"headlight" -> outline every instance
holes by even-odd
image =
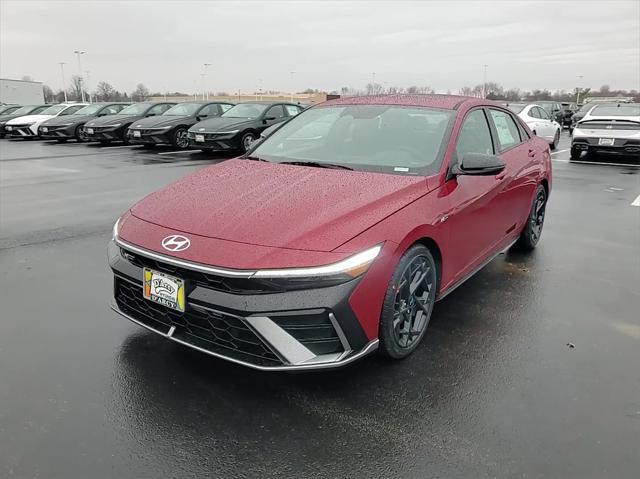
[[[270,269],[260,270],[253,274],[251,278],[317,278],[336,275],[346,275],[349,279],[354,278],[360,275],[366,271],[382,249],[382,245],[378,245],[349,257],[336,263],[322,266],[303,268]]]
[[[120,217],[115,223],[113,227],[112,235],[112,239],[114,239],[114,240],[118,238],[120,226],[120,222],[122,217]]]
[[[66,123],[62,124],[57,125],[59,126],[69,126],[73,124],[74,123]]]

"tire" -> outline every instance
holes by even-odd
[[[173,146],[182,150],[189,148],[189,142],[187,129],[183,127],[178,127],[174,132],[172,139],[172,144]]]
[[[576,161],[580,159],[581,155],[581,150],[578,149],[574,147],[572,147],[570,153],[570,160],[572,161]]]
[[[256,135],[252,132],[246,132],[242,137],[240,144],[240,148],[242,153],[246,152],[247,150],[250,146],[256,139]]]
[[[123,130],[121,139],[124,145],[128,145],[131,143],[127,134],[128,126],[123,129]]]
[[[555,134],[553,143],[550,145],[550,149],[554,151],[557,147],[560,139],[560,130],[557,130]]]
[[[103,146],[107,146],[111,144],[112,143],[111,140],[100,140],[99,143]]]
[[[75,131],[74,134],[74,136],[77,142],[80,143],[84,142],[86,140],[82,137],[81,130],[82,132],[82,127],[78,126]]]
[[[401,359],[407,357],[418,347],[424,336],[432,314],[437,288],[437,266],[429,249],[422,245],[414,245],[403,254],[392,276],[385,295],[380,321],[379,338],[380,342],[379,349],[380,354],[393,359]]]
[[[520,249],[527,250],[533,250],[539,241],[543,229],[547,198],[547,192],[543,185],[538,185],[527,221],[515,245]]]

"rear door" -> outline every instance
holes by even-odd
[[[517,120],[510,112],[495,108],[488,109],[492,130],[497,141],[496,146],[497,156],[506,163],[506,167],[502,174],[503,185],[496,201],[496,207],[503,213],[502,217],[504,221],[501,226],[503,238],[517,236],[521,230],[528,216],[533,193],[537,185],[537,177],[540,152],[535,148],[524,128],[518,127]]]

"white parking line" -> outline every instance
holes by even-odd
[[[162,152],[157,154],[161,155],[180,154],[190,153],[194,153],[201,152],[201,150],[178,150],[180,151]]]
[[[593,165],[614,166],[629,167],[640,168],[640,166],[631,164],[619,163],[598,162],[592,161],[584,161],[574,160],[570,162],[573,163],[589,165]],[[564,161],[562,160],[553,160],[556,161]],[[565,161],[569,162],[569,159]]]
[[[570,150],[568,149],[564,149],[562,150],[557,150],[552,152],[551,155],[553,155],[561,153],[568,151]]]
[[[124,148],[140,148],[144,146],[145,145],[125,145],[121,146],[108,146],[100,147],[100,149],[107,149],[112,150]]]
[[[640,195],[638,195],[638,196],[631,204],[631,206],[635,206],[640,207]]]

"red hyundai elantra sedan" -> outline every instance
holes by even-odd
[[[109,247],[109,261],[115,275],[113,309],[130,320],[165,337],[217,357],[262,370],[300,370],[342,366],[377,349],[390,358],[404,358],[416,349],[424,337],[435,303],[513,243],[530,250],[540,238],[551,181],[550,145],[533,135],[516,115],[495,102],[463,97],[434,95],[430,96],[372,96],[332,100],[309,109],[279,127],[244,156],[203,169],[144,198],[117,220]]]

